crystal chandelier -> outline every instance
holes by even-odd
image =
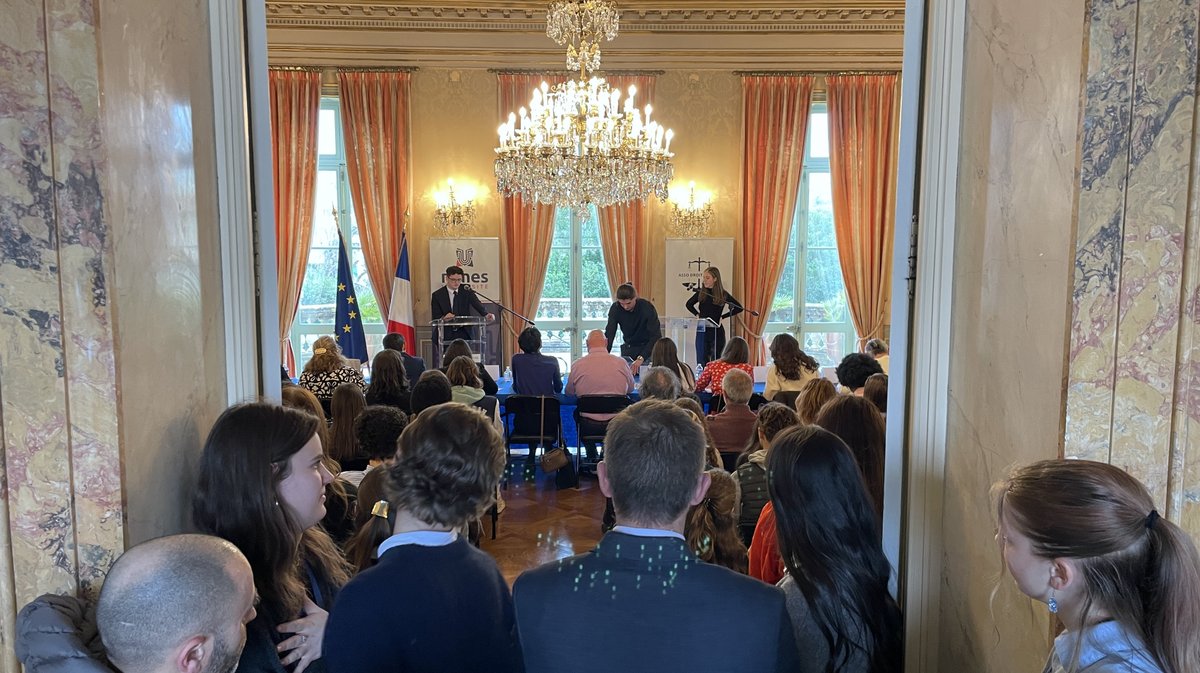
[[[587,77],[600,61],[599,41],[614,38],[617,32],[617,11],[611,2],[601,0],[552,3],[547,16],[547,35],[560,44],[568,44],[567,64],[578,71],[580,78],[551,87],[544,82],[534,92],[528,108],[522,108],[499,127],[495,166],[498,190],[506,196],[519,195],[536,203],[576,207],[592,204],[602,207],[640,199],[652,193],[665,200],[672,175],[670,144],[674,133],[651,120],[651,105],[640,110],[634,106],[636,87],[630,86],[625,100],[600,77]]]
[[[671,233],[682,238],[701,238],[708,235],[713,217],[713,211],[711,203],[711,194],[707,192],[697,192],[694,181],[689,183],[688,190],[671,190],[672,211],[671,224]]]

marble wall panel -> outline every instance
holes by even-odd
[[[1088,24],[1088,72],[1085,87],[1077,226],[1070,351],[1071,364],[1067,402],[1065,442],[1067,456],[1108,461],[1116,369],[1115,350],[1119,278],[1125,208],[1126,174],[1128,170],[1135,39],[1137,28],[1137,3],[1123,0],[1097,0],[1092,3]]]
[[[12,572],[3,576],[4,589],[18,607],[42,591],[71,591],[75,589],[74,525],[71,507],[69,445],[58,245],[60,233],[57,219],[53,152],[51,92],[48,86],[47,17],[42,6],[21,5],[0,28],[0,65],[9,75],[0,80],[0,183],[0,246],[0,333],[6,346],[0,350],[0,395],[5,439],[4,476]]]
[[[1178,347],[1182,272],[1189,185],[1195,169],[1191,167],[1197,74],[1197,0],[1140,0],[1138,12],[1138,34],[1130,140],[1130,160],[1122,250],[1116,350],[1117,376],[1114,394],[1111,462],[1129,471],[1147,484],[1158,503],[1166,500]]]
[[[1200,515],[1193,511],[1200,495],[1200,481],[1194,453],[1200,416],[1195,338],[1197,270],[1195,254],[1197,218],[1197,156],[1196,93],[1198,74],[1196,37],[1200,19],[1197,0],[1141,0],[1137,2],[1094,2],[1091,9],[1092,29],[1089,36],[1079,192],[1079,222],[1073,283],[1075,303],[1071,335],[1065,455],[1113,462],[1145,482],[1158,502],[1194,535],[1200,535]]]
[[[117,393],[109,284],[112,271],[110,224],[106,221],[102,187],[104,158],[99,119],[99,76],[96,58],[95,8],[89,0],[54,0],[47,2],[49,73],[54,155],[55,209],[58,222],[58,256],[61,292],[64,366],[68,401],[68,424],[78,578],[82,592],[96,596],[104,575],[124,546],[117,413]]]

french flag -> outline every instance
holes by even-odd
[[[399,261],[394,280],[388,315],[388,321],[387,328],[388,332],[401,334],[404,338],[405,344],[405,351],[410,355],[415,355],[415,333],[409,259],[406,234],[402,232]]]

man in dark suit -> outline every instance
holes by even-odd
[[[432,319],[449,319],[470,316],[473,312],[486,317],[488,321],[494,320],[494,315],[486,312],[477,295],[468,287],[463,286],[463,268],[456,266],[449,266],[445,272],[445,285],[431,293],[431,311]],[[474,340],[473,330],[464,326],[445,330],[445,344],[449,343],[455,339]],[[435,329],[435,340],[438,335]]]
[[[410,387],[417,381],[426,368],[423,358],[410,355],[405,352],[406,343],[403,335],[396,333],[389,333],[384,336],[382,344],[385,349],[394,350],[400,353],[404,366],[405,371]]]
[[[606,673],[611,671],[768,672],[795,670],[798,654],[782,591],[769,585],[697,559],[682,535],[687,509],[705,500],[710,480],[704,468],[705,439],[702,428],[683,410],[666,401],[650,400],[633,405],[609,422],[605,445],[605,458],[596,469],[601,491],[614,501],[617,525],[593,551],[541,566],[518,577],[513,590],[527,673]]]

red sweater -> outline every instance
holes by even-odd
[[[706,364],[694,388],[699,392],[709,389],[713,395],[723,395],[722,381],[725,375],[732,369],[740,369],[746,372],[753,380],[754,372],[753,367],[748,364],[730,364],[720,359]]]
[[[776,533],[776,521],[772,503],[768,502],[761,512],[753,536],[749,552],[749,575],[773,585],[783,578],[785,571],[784,565],[779,551]]]

